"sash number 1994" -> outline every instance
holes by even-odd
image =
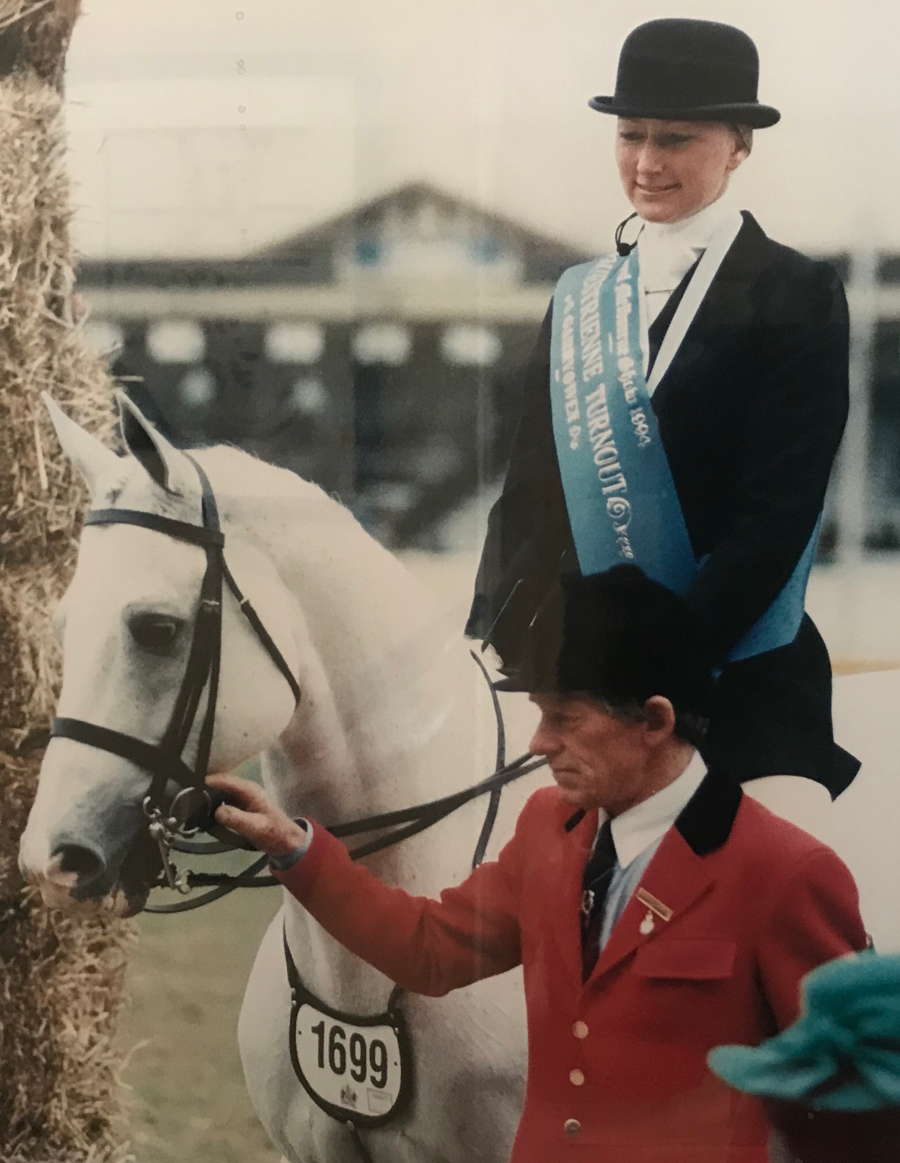
[[[326,1037],[326,1024],[324,1020],[310,1028],[318,1040],[318,1064],[320,1069],[326,1069],[326,1041],[328,1067],[335,1076],[343,1076],[347,1071],[349,1050],[350,1077],[358,1083],[364,1083],[369,1076],[373,1086],[382,1090],[387,1083],[388,1051],[384,1042],[376,1038],[369,1045],[360,1032],[354,1032],[348,1041],[345,1029],[337,1023],[331,1025]]]

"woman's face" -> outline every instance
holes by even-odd
[[[633,207],[646,221],[665,223],[676,222],[694,214],[716,201],[726,189],[730,175],[748,155],[749,151],[732,126],[717,122],[696,122],[635,118],[619,118],[616,142],[616,158],[623,187]]]

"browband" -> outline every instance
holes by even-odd
[[[205,527],[155,514],[129,509],[102,509],[89,511],[84,520],[84,525],[100,525],[129,524],[160,532],[179,540],[205,547],[224,548],[224,535],[219,528]]]

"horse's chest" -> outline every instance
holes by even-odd
[[[504,977],[486,981],[442,999],[404,996],[401,1005],[408,1024],[413,1057],[414,1085],[408,1106],[381,1126],[365,1126],[359,1131],[375,1160],[388,1159],[396,1163],[492,1163],[508,1157],[520,1110],[525,1069],[524,1010],[519,983]],[[281,919],[279,914],[264,938],[249,980],[239,1023],[239,1042],[250,1098],[264,1127],[290,1163],[361,1163],[359,1154],[343,1116],[331,1117],[315,1103],[297,1077],[290,1055],[291,996],[281,943]],[[382,1041],[388,1056],[392,1049],[377,1029],[351,1047],[355,1024],[312,1012],[306,1015],[307,1061],[312,1071],[332,1067],[328,1095],[336,1085],[338,1101],[351,1101],[368,1108],[368,1090],[389,1092],[397,1078],[376,1042]],[[389,985],[377,994],[382,1010],[388,1004]],[[478,1101],[487,1090],[494,1096],[489,1108]],[[457,1154],[448,1156],[447,1143],[455,1144]],[[383,1094],[373,1099],[376,1106],[385,1102]],[[363,1013],[368,1006],[362,1004],[353,1011]],[[366,1076],[360,1081],[362,1073],[365,1050]]]

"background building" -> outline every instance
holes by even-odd
[[[78,279],[91,313],[87,328],[93,343],[110,353],[115,374],[162,428],[182,443],[228,441],[294,470],[340,496],[388,546],[434,546],[441,520],[500,476],[518,407],[518,370],[528,356],[560,271],[591,256],[422,184],[411,184],[244,259],[85,262]]]
[[[585,249],[546,236],[423,183],[411,183],[247,257],[86,261],[78,279],[91,313],[88,331],[128,390],[171,436],[182,443],[231,442],[291,469],[338,495],[389,547],[443,548],[450,515],[499,484],[518,410],[521,375],[558,276],[565,267],[592,257]],[[846,280],[854,319],[854,401],[844,452],[829,498],[820,554],[900,549],[900,256],[829,254]]]

